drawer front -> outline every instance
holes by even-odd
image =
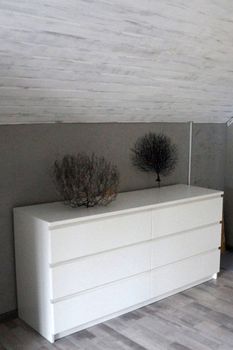
[[[54,299],[66,296],[88,289],[95,287],[124,278],[150,270],[150,243],[143,243],[135,246],[122,248],[115,250],[101,253],[97,255],[90,256],[79,259],[70,263],[65,263],[51,269],[52,277],[53,293],[52,298]]]
[[[71,298],[54,304],[54,318],[55,334],[84,324],[125,309],[131,306],[142,302],[150,298],[149,292],[150,274],[148,273],[118,282],[111,285],[100,288],[94,291],[84,293],[74,298]]]
[[[180,232],[199,227],[206,225],[217,223],[222,220],[222,197],[205,200],[192,202],[173,206],[155,210],[152,211],[152,231],[153,237],[157,237],[167,235],[178,232]]]
[[[179,288],[185,287],[192,283],[197,282],[202,279],[212,276],[214,273],[219,272],[220,257],[220,253],[219,249],[214,251],[210,252],[196,256],[153,270],[152,271],[152,279],[151,283],[152,293],[152,297],[157,297],[170,292],[174,291]]]
[[[115,216],[108,218],[103,218],[99,220],[88,221],[70,226],[64,226],[50,231],[51,237],[51,252],[50,263],[56,263],[100,252],[117,248],[147,240],[151,238],[151,212],[147,211],[125,215]]]
[[[154,268],[187,258],[191,256],[197,255],[201,253],[216,249],[221,245],[221,224],[216,224],[202,228],[196,229],[182,233],[176,234],[161,238],[152,241],[152,268]]]

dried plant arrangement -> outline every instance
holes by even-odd
[[[151,172],[156,174],[156,181],[158,182],[158,186],[160,187],[161,175],[166,176],[170,174],[175,168],[177,161],[177,149],[175,145],[171,143],[171,139],[162,134],[148,133],[142,137],[137,140],[132,150],[132,161],[134,166],[143,171],[147,172]]]
[[[66,204],[70,205],[72,207],[79,207],[81,206],[92,207],[99,204],[102,205],[106,205],[115,199],[117,195],[119,182],[119,173],[116,166],[113,165],[103,157],[97,157],[94,153],[90,156],[82,153],[75,155],[65,155],[62,160],[56,160],[53,167],[53,175],[56,187],[58,191],[63,198]]]

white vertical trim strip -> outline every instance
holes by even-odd
[[[191,122],[193,121],[189,122],[189,151],[188,168],[188,185],[191,185],[191,175],[192,159],[192,142],[193,126],[193,122]]]

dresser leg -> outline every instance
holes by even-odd
[[[55,336],[51,334],[47,339],[50,343],[54,343],[55,341]]]
[[[216,280],[218,276],[218,274],[216,273],[212,275],[212,278]]]

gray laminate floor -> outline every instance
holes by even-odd
[[[42,350],[50,349],[73,350],[81,349],[90,350],[126,350],[130,349],[141,350],[149,349],[200,350],[212,349],[229,350],[233,350],[233,271],[225,271],[221,272],[217,281],[213,280],[161,301],[150,305],[133,312],[59,340],[53,345],[49,343],[21,321],[17,319],[0,324],[0,350],[29,350]]]
[[[223,255],[222,253],[221,260],[221,269],[225,270],[229,270],[233,271],[233,252],[226,251]]]

